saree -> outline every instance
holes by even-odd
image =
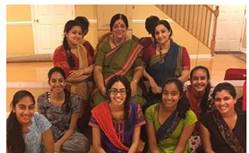
[[[159,56],[161,55],[156,55],[156,53],[155,49],[149,53],[154,56],[150,57],[149,63],[147,63],[147,65],[146,69],[149,75],[151,75],[157,84],[161,87],[165,84],[164,83],[168,78],[173,77],[178,77],[181,75],[182,71],[182,47],[171,41],[170,47],[168,53],[162,55],[162,57]],[[149,105],[160,102],[161,98],[161,94],[155,94],[151,92],[153,91],[149,91],[148,100]],[[147,55],[149,52],[150,51],[147,51]],[[154,55],[152,54],[154,51]]]
[[[93,64],[93,51],[91,45],[86,41],[82,42],[82,44],[78,45],[76,56],[74,53],[73,56],[75,63],[75,67],[71,68],[68,63],[67,60],[66,54],[64,49],[63,46],[58,47],[55,51],[53,57],[53,62],[54,66],[56,66],[61,67],[64,71],[66,75],[66,77],[70,76],[70,71],[75,70],[83,69],[88,67],[89,65]],[[92,85],[91,84],[89,81],[89,77],[91,76],[86,76],[84,80],[79,82],[67,82],[67,89],[69,89],[69,91],[75,94],[77,94],[81,96],[83,100],[87,100],[91,91],[90,90]]]
[[[216,124],[218,128],[218,130],[225,142],[230,148],[231,150],[232,148],[233,152],[238,153],[245,153],[245,148],[243,147],[238,139],[231,129],[229,128],[225,121],[222,117],[220,113],[216,110],[214,110],[212,114],[211,113],[213,119]]]
[[[110,108],[108,102],[109,101],[106,101],[101,103],[92,110],[92,115],[93,117],[96,121],[101,130],[101,144],[105,151],[113,153],[122,152],[128,152],[130,146],[132,142],[133,130],[134,132],[135,125],[137,118],[136,109],[137,111],[137,104],[131,103],[129,103],[130,110],[126,124],[130,125],[129,127],[125,125],[124,134],[123,132],[124,138],[122,142],[121,138],[118,135],[114,127]]]
[[[142,48],[143,47],[134,40],[135,39],[130,39],[126,41],[119,46],[112,48],[111,47],[109,43],[109,39],[105,39],[101,44],[100,42],[99,48],[98,48],[95,61],[96,61],[96,65],[100,65],[102,68],[102,72],[105,84],[107,83],[109,79],[116,75],[120,75],[124,76],[130,81],[131,81],[133,76],[134,70],[137,66],[143,66],[143,63],[140,55]],[[93,103],[92,105],[94,106],[107,99],[101,95],[97,88],[93,91],[92,97],[93,95]],[[138,86],[137,96],[135,97],[136,101],[137,102],[141,104],[143,103],[142,92],[140,88]]]

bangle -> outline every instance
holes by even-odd
[[[134,81],[135,83],[139,82],[135,79],[131,80]]]

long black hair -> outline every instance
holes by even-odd
[[[206,71],[204,72],[206,73],[208,82],[206,87],[205,90],[204,94],[201,99],[200,105],[201,113],[204,113],[202,114],[206,113],[206,112],[209,108],[210,103],[209,98],[210,90],[212,87],[210,81],[210,74],[208,68],[204,66],[202,66],[200,65],[195,67],[191,70],[190,75],[190,82],[193,78],[193,75],[195,71],[200,70]]]
[[[62,104],[66,106],[65,107],[66,113],[70,113],[71,103],[71,96],[70,92],[65,89],[64,88],[65,98],[65,102]],[[49,82],[52,76],[52,74],[56,72],[61,74],[63,77],[65,81],[66,77],[64,70],[59,67],[54,67],[50,69],[48,73],[48,80]]]
[[[183,83],[177,78],[168,78],[165,82],[163,86],[163,88],[164,90],[165,86],[172,83],[176,85],[177,89],[178,90],[180,94],[180,98],[178,103],[177,104],[177,108],[176,108],[179,113],[179,115],[181,118],[185,118],[185,115],[188,110],[189,110],[190,106],[189,102],[183,90]]]
[[[110,97],[110,92],[109,92],[114,83],[119,82],[120,82],[125,86],[126,92],[126,98],[124,102],[124,103],[125,121],[127,121],[128,117],[129,113],[128,115],[129,109],[129,102],[131,98],[131,91],[130,84],[126,77],[118,75],[117,75],[113,77],[108,81],[108,82],[106,86],[107,92],[107,98],[108,96],[109,100],[111,100]],[[129,126],[131,125],[126,125]]]
[[[64,48],[67,58],[67,61],[69,65],[71,68],[75,67],[75,62],[72,54],[71,49],[68,43],[68,41],[66,37],[66,33],[70,33],[68,32],[75,26],[79,26],[81,29],[81,24],[77,21],[73,20],[69,20],[65,25],[64,30],[63,48]]]
[[[24,153],[25,151],[25,144],[24,139],[22,133],[22,127],[20,123],[18,122],[16,114],[13,110],[20,101],[22,99],[25,97],[30,97],[34,104],[35,104],[35,100],[34,97],[29,91],[25,90],[18,90],[14,95],[11,104],[12,111],[10,113],[7,119],[7,145],[9,148],[11,153]]]

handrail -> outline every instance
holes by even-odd
[[[211,51],[211,55],[213,55],[215,46],[215,41],[216,31],[217,19],[219,12],[219,8],[217,5],[214,9],[208,5],[156,5],[157,7],[173,20],[181,26],[201,42],[208,47]]]

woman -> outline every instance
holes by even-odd
[[[191,70],[190,75],[190,82],[191,84],[187,86],[186,91],[186,95],[189,101],[191,109],[192,109],[197,116],[198,119],[200,119],[200,116],[204,114],[208,111],[211,111],[212,107],[211,101],[211,97],[210,93],[212,93],[212,90],[210,82],[210,76],[209,72],[207,68],[203,66],[196,66]],[[202,148],[201,146],[200,131],[200,127],[198,122],[193,133],[190,139],[190,147],[192,152],[200,152]]]
[[[136,153],[138,147],[140,134],[141,126],[145,124],[145,122],[140,105],[130,102],[131,92],[129,81],[123,76],[113,76],[108,82],[107,86],[108,100],[102,102],[98,105],[92,110],[92,117],[90,120],[89,124],[92,128],[93,147],[96,153],[112,153],[116,152],[127,153],[125,152],[132,153]]]
[[[189,149],[188,146],[188,141],[194,129],[195,123],[197,122],[197,118],[193,111],[189,110],[189,103],[184,95],[182,82],[174,77],[173,79],[169,78],[169,79],[165,81],[165,85],[163,86],[162,97],[162,102],[153,105],[149,107],[146,111],[146,117],[147,123],[146,121],[148,139],[149,147],[151,153],[187,153]]]
[[[219,83],[214,89],[212,96],[214,103],[215,109],[211,112],[208,113],[201,117],[201,138],[203,143],[204,149],[206,153],[246,153],[246,117],[244,113],[236,112],[235,108],[236,98],[236,92],[234,86],[229,83],[225,82],[223,83]]]
[[[151,47],[151,51],[145,51],[147,55],[148,61],[146,64],[146,71],[144,71],[144,76],[149,82],[151,89],[148,100],[149,104],[148,105],[159,102],[161,97],[162,87],[166,79],[172,77],[176,77],[183,82],[187,81],[189,73],[190,67],[190,59],[186,48],[179,45],[174,42],[171,38],[173,32],[169,23],[165,20],[159,20],[154,27],[154,31],[153,36],[156,42],[155,48]]]
[[[97,88],[93,93],[93,106],[95,106],[106,99],[106,83],[115,75],[120,75],[124,76],[131,82],[130,87],[131,85],[131,95],[136,97],[136,102],[143,104],[142,92],[140,88],[139,89],[137,84],[142,75],[143,71],[143,63],[141,57],[139,56],[142,46],[140,45],[133,39],[128,38],[127,33],[128,25],[128,21],[126,16],[122,14],[117,14],[112,17],[110,24],[110,30],[112,34],[103,40],[98,46],[96,55],[94,73],[94,77],[97,87]]]
[[[50,91],[46,92],[38,97],[38,111],[46,117],[52,124],[52,128],[55,144],[54,142],[55,152],[65,151],[70,152],[85,153],[89,151],[90,145],[88,140],[83,134],[76,132],[77,121],[78,121],[80,115],[80,111],[81,99],[78,95],[72,94],[65,89],[65,74],[62,69],[58,67],[53,67],[55,68],[51,68],[48,74],[48,80],[50,87]]]
[[[61,46],[57,47],[54,53],[53,58],[53,62],[54,66],[56,66],[61,67],[64,71],[66,75],[66,82],[71,93],[77,94],[81,96],[83,100],[83,105],[88,105],[85,103],[87,103],[89,96],[90,90],[89,92],[88,81],[89,79],[92,75],[94,65],[93,64],[93,58],[94,52],[92,46],[86,41],[83,45],[81,44],[83,40],[85,32],[83,33],[80,23],[74,20],[69,20],[65,25],[64,32],[64,36],[63,43]]]
[[[35,113],[35,100],[32,94],[28,91],[24,90],[20,90],[15,93],[12,100],[11,104],[12,110],[7,119],[7,144],[9,153],[54,153],[53,139],[52,132],[50,128],[51,124],[44,116],[38,113]]]

